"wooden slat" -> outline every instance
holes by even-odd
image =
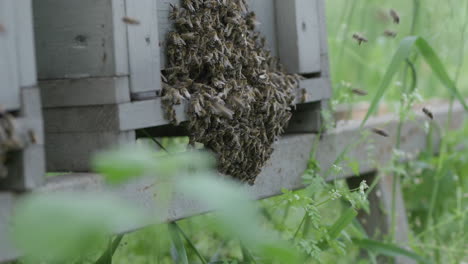
[[[18,27],[15,16],[16,6],[16,0],[2,0],[0,3],[0,26],[1,24],[4,32],[0,32],[0,105],[3,109],[10,110],[18,110],[20,107],[20,103],[19,80],[16,39]]]
[[[33,4],[34,12],[35,35],[38,63],[38,74],[40,79],[82,78],[91,76],[96,77],[120,75],[125,75],[129,74],[128,65],[128,51],[126,30],[122,19],[125,15],[125,0],[34,0]]]
[[[44,107],[48,108],[86,106],[117,104],[130,102],[130,93],[129,76],[121,76],[119,77],[87,78],[77,79],[71,79],[49,80],[40,82],[42,102]]]
[[[296,73],[307,74],[321,72],[320,43],[320,26],[318,14],[318,0],[292,0],[288,1],[280,0],[276,0],[276,9],[278,30],[279,54],[279,58],[289,72]]]
[[[32,4],[31,0],[14,0],[15,6],[15,21],[17,30],[16,31],[16,42],[17,50],[16,48],[18,63],[18,69],[19,87],[29,87],[37,85],[36,60],[34,44],[34,40],[32,10]]]
[[[118,145],[123,145],[133,143],[136,141],[135,131],[127,131],[123,132],[96,132],[76,133],[46,133],[45,144],[47,164],[46,169],[50,172],[61,172],[66,171],[85,172],[89,172],[91,167],[90,161],[95,153],[100,150],[105,150]]]
[[[161,105],[161,97],[155,99],[117,104],[70,107],[56,108],[49,108],[44,110],[45,132],[56,133],[95,132],[102,131],[125,131],[135,129],[165,125],[169,123],[164,117]],[[308,96],[307,102],[314,102],[326,99],[330,97],[329,81],[326,79],[307,79],[300,82],[300,89],[306,89]],[[177,117],[180,122],[187,121],[186,110],[186,105],[176,106]],[[73,102],[84,102],[87,97],[82,98],[78,97]],[[51,100],[45,100],[50,104]],[[54,85],[58,84],[54,80]],[[58,102],[54,98],[53,102]],[[109,93],[113,96],[115,93]],[[300,93],[298,89],[298,97]]]
[[[129,55],[130,71],[131,77],[130,81],[131,85],[131,93],[138,93],[159,90],[161,79],[160,73],[158,24],[157,11],[157,1],[153,0],[126,0],[126,16],[138,20],[140,24],[136,25],[127,25]]]

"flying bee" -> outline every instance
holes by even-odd
[[[390,30],[388,30],[388,29],[384,31],[384,35],[388,37],[395,38],[397,36],[397,32]]]
[[[434,119],[434,115],[433,114],[430,110],[425,107],[424,108],[423,106],[422,111],[426,116],[432,120]]]
[[[122,18],[122,21],[127,24],[130,25],[139,25],[140,23],[140,21],[136,19],[129,17],[126,16]]]
[[[381,129],[377,128],[372,128],[372,130],[371,128],[372,132],[383,137],[389,137],[389,134],[385,131]]]
[[[354,89],[351,89],[351,92],[356,95],[361,96],[367,96],[368,94],[368,92],[364,90],[356,88],[352,88]]]
[[[362,35],[358,33],[354,33],[352,37],[357,41],[360,46],[363,42],[366,43],[368,42],[368,39]]]
[[[396,10],[392,9],[390,9],[389,13],[392,18],[394,23],[397,24],[401,23],[400,22],[400,17],[398,13],[397,14]]]

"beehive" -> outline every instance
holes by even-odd
[[[165,42],[167,33],[172,30],[172,23],[169,18],[170,5],[180,5],[179,0],[85,0],[81,1],[67,0],[35,0],[34,5],[34,17],[36,33],[36,47],[38,55],[38,71],[45,116],[48,169],[52,171],[89,171],[89,154],[116,144],[135,141],[140,129],[147,129],[151,134],[169,136],[179,134],[164,117],[160,99],[161,83],[160,70],[166,67]],[[292,1],[250,0],[249,9],[255,12],[260,23],[258,30],[264,35],[273,54],[279,57],[289,72],[303,75],[305,79],[301,81],[297,93],[298,106],[289,125],[288,132],[316,132],[320,126],[320,109],[331,95],[328,74],[328,64],[323,0],[296,0]],[[185,104],[175,109],[179,120],[187,120]]]
[[[0,93],[1,118],[4,126],[8,126],[13,130],[10,136],[2,135],[3,144],[10,140],[14,147],[9,151],[5,153],[5,174],[0,179],[0,189],[17,190],[31,189],[39,185],[42,181],[45,171],[42,118],[39,91],[36,85],[36,70],[33,37],[31,0],[2,0],[0,4]]]

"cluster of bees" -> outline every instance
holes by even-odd
[[[257,23],[255,13],[248,12],[245,0],[184,0],[180,7],[171,6],[170,19],[174,21],[174,31],[168,33],[166,44],[168,66],[163,71],[163,89],[162,93],[163,109],[168,119],[178,125],[174,106],[186,101],[188,106],[190,141],[201,143],[216,154],[218,158],[220,172],[230,175],[242,181],[252,184],[273,151],[272,145],[283,131],[291,117],[291,110],[295,98],[294,94],[298,86],[298,76],[286,74],[277,60],[266,47],[265,39],[255,30]]]
[[[8,175],[8,170],[6,164],[10,152],[22,149],[27,142],[25,138],[19,135],[18,131],[18,127],[13,116],[6,112],[0,109],[0,179],[4,178]]]

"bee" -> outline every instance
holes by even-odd
[[[362,35],[358,33],[354,33],[352,37],[357,41],[360,46],[363,42],[366,43],[368,42],[368,39]]]
[[[29,138],[31,143],[33,144],[37,144],[38,143],[36,134],[35,133],[33,130],[29,130],[28,133]]]
[[[125,16],[125,17],[122,18],[122,21],[127,24],[130,25],[139,25],[140,23],[140,21],[136,19]]]
[[[308,95],[307,90],[303,88],[302,90],[301,88],[301,95],[300,102],[302,103],[306,103],[308,99]]]
[[[422,111],[426,116],[432,120],[434,119],[434,115],[433,114],[430,110],[425,107],[424,108],[423,106]]]
[[[367,96],[368,94],[368,92],[364,90],[355,88],[351,89],[351,92],[356,95],[361,96]]]
[[[392,9],[390,9],[389,13],[392,18],[394,23],[397,24],[401,23],[400,22],[400,17],[398,13],[397,14],[396,10]]]
[[[6,31],[5,27],[1,24],[0,25],[0,33],[4,33]]]
[[[383,137],[389,137],[389,134],[385,131],[381,129],[377,128],[372,128],[372,130],[371,128],[372,132]]]
[[[397,36],[397,32],[390,30],[388,30],[388,29],[384,31],[384,35],[388,37],[395,38]]]

